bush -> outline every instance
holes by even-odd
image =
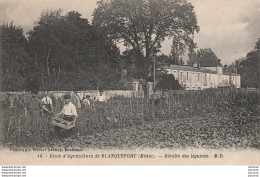
[[[157,84],[156,83],[156,87],[159,89],[166,90],[178,90],[183,89],[183,88],[175,78],[172,74],[162,74]]]

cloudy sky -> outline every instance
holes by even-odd
[[[253,49],[256,41],[260,38],[260,0],[188,0],[194,5],[198,20],[198,24],[200,27],[200,32],[195,37],[195,41],[198,45],[198,48],[211,48],[222,61],[222,64],[230,64],[235,60],[246,55],[246,53]],[[13,21],[14,24],[24,28],[25,32],[32,28],[34,21],[37,21],[42,11],[48,9],[55,9],[62,8],[64,13],[73,10],[80,12],[84,18],[88,18],[90,22],[92,18],[92,13],[96,5],[97,0],[0,0],[0,23]],[[171,47],[171,41],[163,43],[162,53],[168,54]]]

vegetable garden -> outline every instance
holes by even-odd
[[[25,119],[23,106],[26,95],[18,96],[15,100],[13,108],[8,107],[5,103],[2,103],[3,108],[1,113],[4,123],[4,142],[6,146],[57,146],[91,148],[99,148],[103,149],[110,148],[212,148],[216,149],[225,148],[231,148],[248,149],[246,148],[260,149],[260,109],[259,102],[260,96],[259,89],[250,91],[242,89],[225,89],[215,90],[191,91],[168,91],[157,103],[154,99],[141,98],[112,97],[105,103],[96,103],[84,108],[80,111],[76,126],[71,136],[61,139],[55,136],[54,128],[50,125],[49,120],[46,116],[40,114],[34,119],[33,128],[33,132],[31,136],[23,136]],[[54,112],[57,113],[61,111],[63,101],[57,98],[54,102]]]

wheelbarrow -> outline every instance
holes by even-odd
[[[74,115],[73,120],[74,121],[68,121],[63,119],[63,117],[59,117],[57,116],[52,118],[51,119],[51,124],[58,127],[69,130],[70,129],[74,127],[75,127],[76,122],[76,118]]]

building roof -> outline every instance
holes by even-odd
[[[204,63],[203,65],[203,63],[199,65],[202,67],[223,67],[223,65],[219,62],[213,63],[215,62],[211,62],[206,64]]]
[[[240,74],[238,74],[230,72],[224,72],[223,75],[229,75],[240,76]]]
[[[217,71],[213,71],[208,69],[203,68],[202,70],[204,73],[217,74]]]
[[[217,73],[216,71],[208,70],[210,69],[200,68],[200,69],[196,67],[187,66],[175,65],[171,65],[165,68],[166,69],[180,70],[187,71],[200,72],[213,74],[217,74]]]

